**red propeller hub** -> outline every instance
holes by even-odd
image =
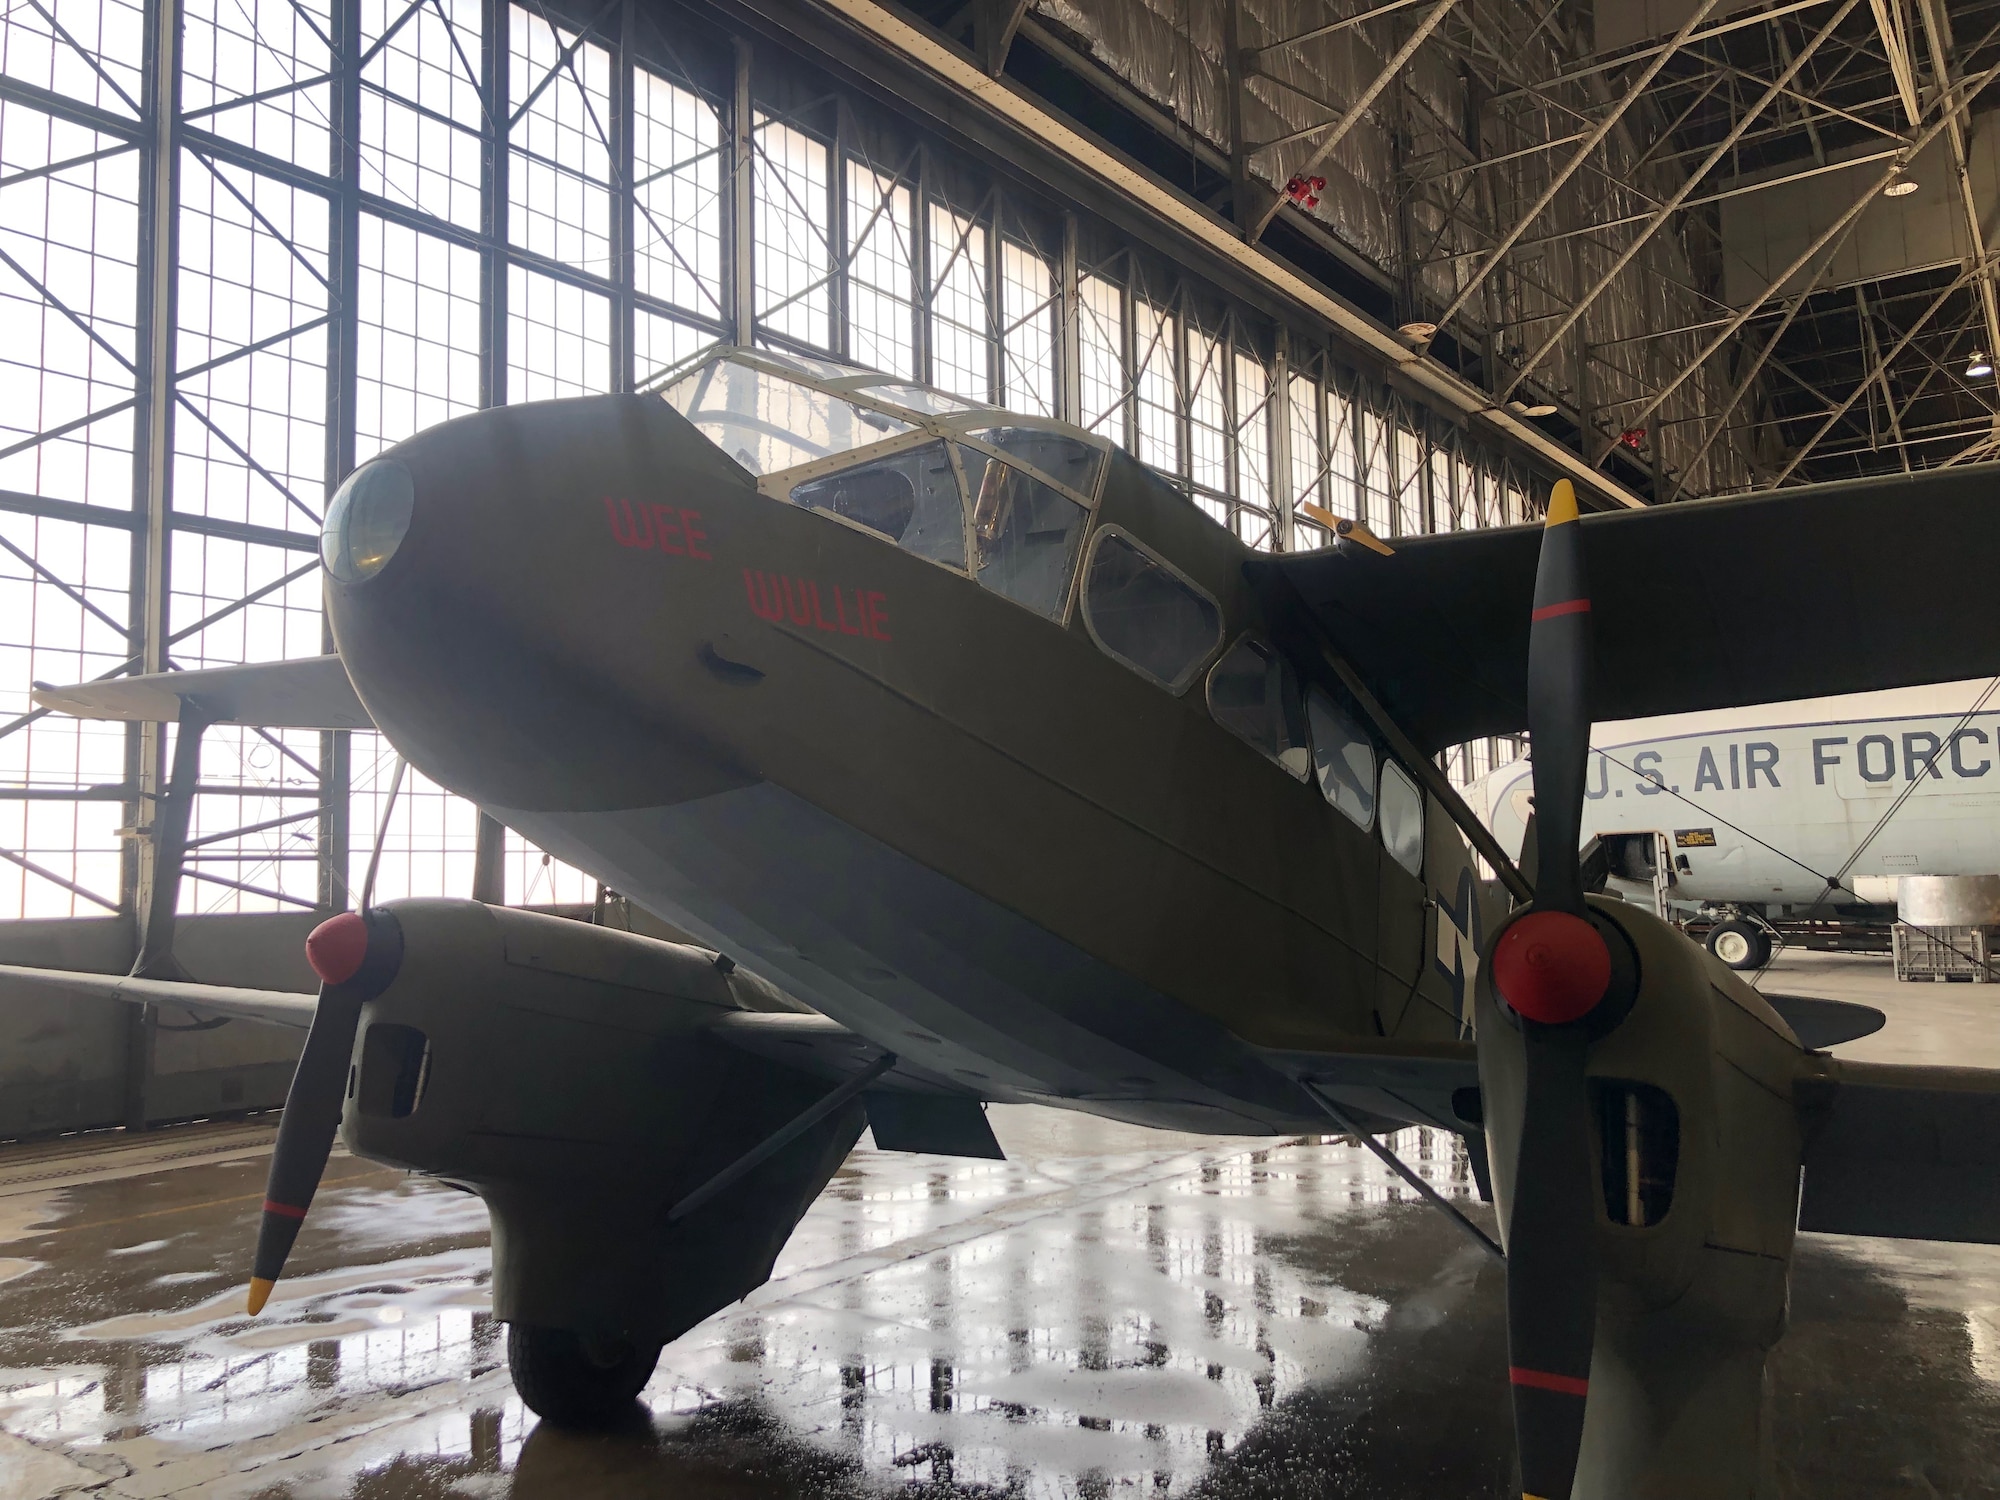
[[[363,917],[358,912],[346,912],[331,918],[315,927],[308,937],[305,945],[308,962],[324,984],[340,985],[354,977],[366,959],[369,947],[369,933]]]
[[[1510,925],[1498,940],[1490,962],[1494,985],[1503,1000],[1520,1015],[1545,1025],[1566,1024],[1586,1016],[1604,997],[1611,981],[1611,956],[1603,938],[1589,921],[1565,911],[1533,911]]]

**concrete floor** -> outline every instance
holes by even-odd
[[[241,1316],[241,1291],[268,1154],[268,1124],[212,1126],[0,1152],[0,1496],[420,1497],[999,1495],[1503,1497],[1512,1471],[1498,1271],[1360,1150],[1322,1138],[1268,1143],[1155,1134],[1046,1110],[995,1109],[1008,1163],[975,1163],[858,1150],[798,1230],[771,1284],[670,1347],[646,1396],[652,1421],[627,1433],[583,1439],[537,1427],[508,1388],[501,1330],[487,1314],[485,1213],[476,1200],[338,1155],[272,1309],[255,1322]],[[2000,1249],[1805,1237],[1795,1273],[1793,1329],[1773,1362],[1777,1428],[1786,1493],[1801,1497],[2000,1496]],[[1858,1056],[2000,1065],[2000,988],[1894,985],[1882,960],[1809,955],[1773,966],[1766,987],[1867,1000],[1893,1012],[1889,1031],[1852,1046]],[[1452,1140],[1407,1131],[1397,1144],[1448,1194],[1470,1196]]]

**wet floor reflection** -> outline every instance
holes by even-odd
[[[631,1431],[583,1438],[540,1428],[511,1395],[500,1328],[488,1315],[484,1210],[469,1197],[341,1157],[266,1317],[242,1317],[240,1273],[254,1234],[264,1163],[257,1160],[0,1197],[0,1254],[25,1267],[0,1283],[0,1429],[111,1480],[102,1495],[335,1496],[954,1495],[1501,1496],[1511,1477],[1500,1281],[1495,1270],[1366,1154],[1328,1137],[1267,1144],[1172,1137],[1025,1109],[995,1112],[1011,1160],[991,1164],[858,1151],[788,1245],[770,1285],[670,1347]],[[1801,1260],[1795,1332],[1778,1362],[1782,1449],[1794,1494],[2000,1495],[2000,1251],[1814,1240]],[[1438,1188],[1469,1202],[1469,1173],[1453,1139],[1411,1131],[1398,1144]]]

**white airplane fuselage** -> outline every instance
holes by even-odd
[[[1670,899],[1683,902],[1798,906],[1894,902],[1900,878],[2000,873],[2000,692],[1980,703],[1992,684],[1973,681],[1714,712],[1601,723],[1594,729],[1583,835],[1663,834],[1675,875]],[[1491,772],[1469,795],[1504,847],[1518,852],[1532,805],[1529,760]],[[1844,871],[1843,890],[1827,892],[1827,877]]]

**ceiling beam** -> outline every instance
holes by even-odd
[[[1648,401],[1629,425],[1640,425],[1773,297],[1781,294],[1786,286],[1836,240],[1844,241],[1870,203],[1901,173],[1903,163],[1899,161],[1874,178],[1841,216],[1807,246],[1788,267],[1770,281],[1762,294],[1731,317],[1688,363]],[[1958,101],[1948,94],[1941,99],[1940,118],[1919,134],[1906,153],[1905,160],[1912,159],[1944,130],[1947,117]],[[1995,64],[1966,82],[1960,93],[1969,99],[2000,76],[2000,64]],[[1831,264],[1830,256],[1801,291],[1809,294]],[[1615,438],[1592,458],[1600,463],[1616,444]]]
[[[1839,25],[1856,7],[1861,0],[1844,0],[1833,14],[1749,108],[1743,112],[1729,131],[1661,206],[1585,293],[1574,300],[1567,314],[1520,365],[1498,397],[1504,402],[1633,261],[1670,217],[1686,203],[1708,173],[1723,159],[1753,122],[1787,91],[1787,86]],[[1705,455],[1709,444],[1705,442],[1701,451]],[[1733,406],[1740,393],[1730,399]]]
[[[1959,201],[1964,214],[1969,247],[1966,263],[1975,280],[1986,324],[1988,350],[2000,355],[2000,304],[1987,262],[1981,222],[1969,172],[1967,144],[1971,97],[1963,94],[1954,103],[1949,97],[1956,83],[1951,57],[1950,21],[1937,0],[1919,0],[1936,85],[1943,94],[1946,131]]]
[[[1720,1],[1702,0],[1668,45],[1659,51],[1551,181],[1526,212],[1519,218],[1436,318],[1438,325],[1446,324],[1463,306],[1574,175],[1642,95],[1660,70]]]

